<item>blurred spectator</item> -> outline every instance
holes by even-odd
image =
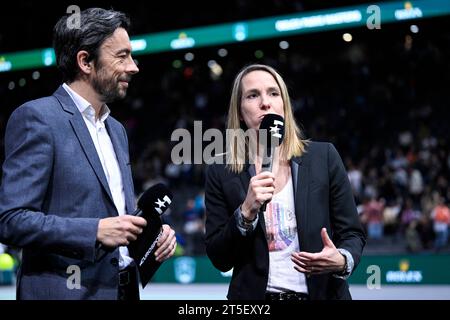
[[[361,197],[362,190],[362,178],[363,178],[361,170],[356,166],[352,164],[354,163],[349,159],[347,161],[348,175],[352,189],[354,195],[357,202],[358,202]]]
[[[372,198],[367,200],[367,202],[363,205],[362,222],[366,224],[367,227],[368,239],[379,240],[383,237],[383,230],[384,226],[383,219],[383,213],[385,202],[383,199],[377,200],[376,198]]]
[[[425,250],[433,248],[434,244],[435,234],[433,230],[433,225],[432,221],[428,215],[422,215],[417,225],[416,229],[419,234],[422,246]]]
[[[444,197],[440,197],[438,204],[432,211],[431,216],[433,220],[433,228],[436,236],[435,241],[435,249],[438,251],[445,247],[448,241],[448,230],[450,223],[450,211],[448,207],[445,203]]]
[[[396,235],[399,225],[399,216],[401,208],[400,203],[399,205],[399,200],[395,199],[397,200],[390,201],[385,207],[383,211],[383,226],[384,234],[387,235]]]
[[[411,198],[407,198],[405,202],[402,210],[400,216],[400,233],[404,233],[409,227],[411,223],[419,220],[421,216],[421,212],[418,210],[414,209],[413,204],[413,202]],[[416,229],[417,223],[414,224],[414,229]]]
[[[409,170],[409,191],[410,195],[414,202],[415,207],[416,206],[420,204],[420,198],[422,194],[424,189],[424,185],[423,178],[421,173],[418,169],[410,167]]]
[[[406,247],[409,252],[414,252],[412,253],[418,252],[423,249],[421,241],[419,232],[417,230],[418,220],[412,220],[408,225],[405,233]]]
[[[185,253],[188,255],[197,255],[204,252],[203,248],[198,246],[203,243],[203,239],[205,231],[204,199],[203,191],[201,194],[197,195],[194,199],[190,199],[187,201],[185,210],[183,213],[184,221],[183,230],[185,237],[186,244],[185,245]]]

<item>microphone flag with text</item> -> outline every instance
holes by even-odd
[[[143,232],[138,236],[136,240],[131,242],[128,246],[130,255],[134,260],[138,268],[143,289],[162,263],[155,260],[155,252],[157,248],[157,243],[162,233],[162,221],[160,216],[168,209],[172,201],[173,196],[169,189],[163,184],[159,183],[149,188],[142,194],[137,203],[137,209],[132,215],[143,217],[147,221],[147,225],[143,228]]]

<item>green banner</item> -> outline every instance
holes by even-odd
[[[450,266],[450,255],[441,255],[426,254],[422,255],[403,255],[363,256],[358,267],[349,279],[349,283],[360,284],[367,284],[368,281],[371,282],[377,277],[379,272],[381,284],[424,284],[428,285],[433,284],[450,284],[450,274],[448,270]]]
[[[349,284],[374,284],[378,283],[383,284],[424,284],[428,285],[433,284],[450,284],[450,255],[431,255],[391,255],[363,256],[358,267],[349,279]],[[185,256],[172,258],[165,262],[157,272],[151,282],[162,283],[229,283],[231,275],[231,271],[226,273],[221,272],[215,268],[206,256],[198,257],[190,257]]]
[[[231,276],[231,272],[223,273],[214,267],[208,257],[204,256],[195,257],[184,256],[180,257],[174,257],[163,263],[160,268],[153,277],[152,282],[173,283],[181,283],[185,284],[192,283],[229,283]]]
[[[132,37],[131,41],[134,55],[139,55],[157,53],[174,50],[186,49],[279,37],[285,37],[299,34],[357,27],[365,27],[371,29],[377,25],[381,27],[386,23],[420,19],[446,15],[450,15],[450,0],[418,0],[416,1],[399,1],[378,3],[316,11],[312,11],[245,21],[169,31]],[[0,54],[0,72],[4,72],[34,68],[38,68],[55,65],[55,56],[52,48],[47,48],[21,52]]]

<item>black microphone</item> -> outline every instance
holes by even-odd
[[[274,153],[276,147],[280,146],[283,140],[285,131],[284,120],[282,116],[275,114],[266,114],[262,120],[259,129],[259,133],[260,144],[264,145],[264,150],[262,166],[262,171],[272,171],[273,159]],[[261,211],[265,212],[267,203],[266,201],[261,207]]]
[[[142,232],[135,241],[130,242],[128,248],[131,256],[137,265],[140,276],[141,283],[144,288],[161,264],[161,262],[156,261],[154,254],[158,242],[162,233],[162,221],[160,216],[168,209],[172,201],[173,196],[169,189],[163,184],[159,183],[146,190],[141,196],[137,203],[138,209],[132,215],[143,217],[148,222]]]
[[[131,215],[142,217],[146,219],[147,225],[152,224],[151,228],[144,227],[143,232],[141,235],[145,233],[146,236],[152,236],[157,230],[161,230],[162,224],[160,217],[168,208],[172,201],[173,196],[170,190],[163,184],[159,183],[146,190],[140,197],[137,203],[137,208]],[[113,247],[106,247],[100,243],[99,248],[102,249],[97,251],[97,259],[102,258],[107,252],[111,252],[116,249]],[[135,249],[133,245],[131,245],[133,249]]]

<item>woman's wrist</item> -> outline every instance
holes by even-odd
[[[256,220],[256,216],[255,214],[252,218],[251,215],[250,210],[248,210],[246,209],[244,204],[242,204],[241,207],[241,214],[242,218],[245,223],[251,223],[255,221]]]

